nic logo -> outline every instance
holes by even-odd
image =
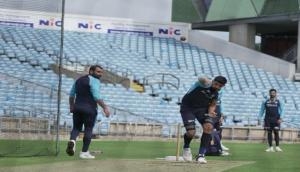
[[[180,30],[181,29],[175,29],[171,27],[166,29],[162,28],[159,28],[159,34],[170,35],[178,35],[176,36],[181,35]]]
[[[50,26],[61,27],[62,23],[60,20],[56,20],[53,18],[52,18],[48,20],[46,19],[40,19],[39,21],[39,25],[44,26]]]
[[[93,21],[88,21],[90,22],[82,23],[78,23],[78,28],[81,29],[88,29],[92,30],[93,29],[100,30],[101,28],[101,24],[92,22]]]

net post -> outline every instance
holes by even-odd
[[[176,152],[176,161],[179,161],[180,145],[180,141],[181,133],[181,125],[182,124],[178,123],[177,128],[177,137]]]

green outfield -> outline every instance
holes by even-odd
[[[55,142],[49,143],[34,141],[26,141],[25,144],[19,140],[17,144],[6,140],[0,140],[0,152],[2,156],[0,159],[0,172],[4,171],[13,172],[30,172],[41,171],[46,172],[73,171],[81,171],[85,168],[85,171],[104,171],[108,172],[121,171],[154,171],[170,171],[174,172],[193,171],[216,171],[247,172],[296,172],[300,171],[300,144],[282,144],[281,147],[285,152],[281,152],[265,153],[266,144],[260,143],[239,143],[225,142],[226,146],[230,147],[230,151],[231,155],[226,157],[207,157],[208,164],[200,165],[195,163],[175,162],[169,162],[158,158],[163,158],[167,156],[176,154],[176,143],[171,141],[99,141],[93,140],[90,150],[96,151],[96,160],[80,160],[78,156],[78,151],[81,146],[81,142],[78,142],[76,156],[70,157],[65,154],[65,148],[66,142],[60,142],[59,146],[61,150],[58,156],[47,156],[25,157],[18,158],[14,157],[8,157],[10,152],[16,153],[16,145],[25,147],[17,150],[25,156],[27,151],[32,151],[28,146],[35,150],[48,143],[50,148],[55,148]],[[193,141],[192,146],[193,152],[196,154],[199,142]],[[52,149],[48,149],[49,153],[54,153]],[[99,154],[99,151],[104,152]]]

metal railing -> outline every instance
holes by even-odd
[[[174,87],[177,89],[179,89],[180,83],[180,79],[176,76],[172,74],[166,73],[157,73],[155,74],[154,74],[147,76],[144,77],[143,80],[142,84],[145,85],[160,84],[163,86],[164,84],[173,86]]]

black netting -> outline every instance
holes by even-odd
[[[51,19],[46,19],[37,15],[32,15],[31,12],[55,12],[58,17],[62,18],[63,0],[57,0],[50,1],[46,0],[37,0],[33,1],[27,0],[12,0],[8,1],[0,0],[0,85],[0,156],[21,156],[54,155],[58,153],[58,138],[59,128],[66,126],[66,120],[59,122],[61,112],[61,104],[66,102],[59,99],[66,94],[64,90],[61,91],[61,75],[59,70],[61,61],[62,39],[62,27],[54,29],[39,29],[35,26],[42,20],[51,23]]]

